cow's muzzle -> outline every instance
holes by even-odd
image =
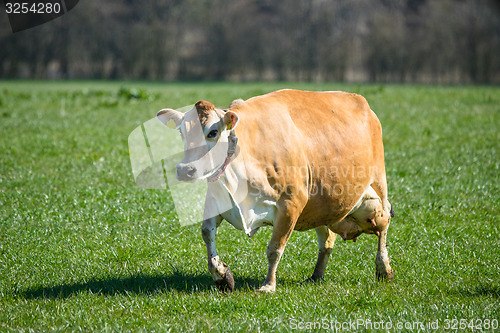
[[[181,162],[177,164],[176,169],[176,176],[179,181],[191,181],[195,180],[196,171],[197,171],[196,167],[194,166],[190,163],[183,163]]]
[[[218,144],[199,159],[187,163],[180,161],[176,167],[176,178],[180,181],[186,181],[190,182],[207,178],[208,181],[212,182],[218,180],[223,173],[231,160],[231,157],[235,154],[238,140],[233,131],[232,131],[228,138],[229,142],[222,142]]]

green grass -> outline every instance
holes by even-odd
[[[44,82],[0,81],[0,330],[171,331],[288,331],[298,322],[363,320],[426,323],[438,320],[442,330],[446,319],[500,319],[500,151],[500,89],[496,87],[462,87],[270,83],[231,84],[227,83],[167,84],[132,82]],[[265,251],[271,230],[266,227],[251,239],[224,223],[218,233],[218,251],[234,273],[237,285],[234,294],[222,294],[215,290],[206,267],[206,255],[198,224],[182,228],[177,221],[173,204],[165,191],[139,189],[134,184],[128,155],[127,137],[134,128],[153,117],[160,108],[185,106],[203,98],[225,107],[235,98],[245,98],[286,87],[316,90],[345,90],[364,94],[383,124],[390,198],[397,213],[389,230],[388,247],[396,275],[393,283],[376,283],[375,276],[376,237],[367,235],[360,237],[357,243],[337,241],[324,281],[316,284],[301,283],[313,272],[317,249],[315,231],[293,233],[279,267],[277,293],[270,295],[257,295],[254,291],[261,285],[267,270]]]

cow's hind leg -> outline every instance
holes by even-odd
[[[388,279],[386,280],[392,281],[394,276],[394,271],[390,265],[391,261],[388,255],[386,244],[387,231],[390,223],[390,219],[394,214],[390,204],[386,199],[384,205],[384,216],[388,219],[387,223],[384,228],[380,231],[380,235],[378,241],[378,249],[375,262],[376,264],[376,274],[378,281]]]
[[[225,263],[219,259],[215,244],[216,233],[218,225],[221,223],[222,219],[220,216],[216,216],[203,221],[202,228],[202,236],[207,248],[208,264],[208,268],[219,290],[224,291],[233,291],[235,285],[233,276]]]
[[[319,248],[318,257],[315,269],[312,276],[307,281],[317,281],[323,278],[327,264],[333,248],[336,236],[336,234],[330,230],[327,226],[322,226],[315,228]]]

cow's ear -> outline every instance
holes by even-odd
[[[235,112],[231,111],[227,111],[224,116],[224,124],[225,124],[227,129],[230,130],[234,129],[237,126],[239,119],[238,115]]]
[[[174,128],[180,125],[182,121],[184,114],[178,111],[171,109],[161,109],[157,114],[157,119],[165,125],[170,128]]]

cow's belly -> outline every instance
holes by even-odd
[[[327,200],[323,199],[321,200],[310,200],[302,212],[298,219],[294,229],[299,231],[303,231],[315,228],[322,225],[336,223],[344,218],[355,203],[353,203],[346,208],[342,209],[337,200]]]
[[[366,161],[364,161],[357,155],[346,161],[339,159],[335,160],[334,167],[325,167],[325,172],[319,165],[323,165],[318,162],[316,167],[313,171],[313,175],[319,176],[313,179],[308,189],[309,195],[305,206],[296,224],[295,229],[300,231],[307,230],[323,225],[329,225],[334,224],[344,219],[358,202],[370,186],[373,170]],[[358,169],[364,172],[357,172]]]
[[[322,225],[329,225],[334,224],[344,219],[358,202],[364,193],[364,186],[360,185],[361,189],[358,194],[353,192],[349,195],[332,195],[332,192],[324,192],[328,194],[320,194],[310,195],[307,203],[298,219],[294,229],[300,231],[312,229]]]

